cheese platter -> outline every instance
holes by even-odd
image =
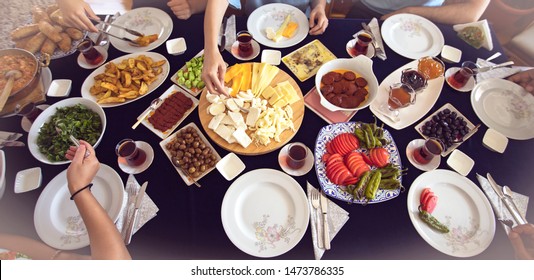
[[[287,73],[275,66],[265,63],[240,63],[229,68],[225,77],[225,83],[232,97],[228,98],[224,96],[210,94],[205,88],[200,96],[198,110],[201,124],[209,138],[222,148],[240,155],[262,155],[278,149],[282,147],[291,140],[301,126],[304,115],[304,101],[302,93],[296,81]],[[249,113],[240,113],[238,106],[248,108]]]

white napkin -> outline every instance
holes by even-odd
[[[503,204],[501,200],[491,186],[488,180],[483,176],[477,174],[477,178],[492,207],[497,218],[500,219],[506,220],[508,219],[514,222],[513,226],[517,226],[517,224],[508,210]],[[512,192],[512,198],[518,209],[521,214],[525,217],[528,207],[529,197],[518,193]],[[503,226],[508,234],[509,228],[503,225]]]
[[[512,67],[513,68],[507,67],[501,67],[503,68],[499,68],[477,74],[476,79],[478,84],[484,80],[491,78],[498,78],[503,79],[521,71],[521,69],[520,68]],[[492,66],[496,64],[495,63],[486,61],[486,60],[479,58],[477,58],[476,64],[480,67]]]
[[[133,233],[134,234],[145,224],[154,217],[156,216],[159,209],[156,205],[151,199],[146,192],[145,192],[138,215],[138,223],[134,226]],[[121,232],[124,225],[124,221],[128,213],[127,208],[127,194],[128,193],[124,192],[123,204],[121,208],[121,213],[116,223],[117,229]],[[128,179],[127,184],[133,182],[139,186],[139,184],[133,175],[129,175]],[[130,214],[134,213],[130,210]]]
[[[316,211],[316,210],[311,203],[310,194],[313,192],[320,192],[316,188],[309,183],[307,183],[308,206],[310,210],[310,219],[312,238],[314,249],[315,260],[321,259],[326,249],[318,247],[317,230],[317,224],[320,231],[323,232],[323,217],[320,209]],[[328,211],[328,221],[330,237],[330,240],[333,240],[336,235],[341,229],[348,220],[349,219],[348,212],[343,209],[337,205],[329,199],[327,199],[328,203],[327,207]]]
[[[456,32],[460,32],[462,30],[467,27],[472,26],[479,28],[483,32],[484,36],[484,41],[483,39],[482,47],[483,47],[490,51],[493,49],[493,46],[491,34],[490,30],[489,25],[486,19],[484,19],[484,20],[476,22],[461,24],[454,25],[453,28]]]

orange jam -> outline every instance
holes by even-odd
[[[444,75],[445,68],[443,62],[436,58],[431,57],[427,56],[429,57],[424,57],[420,59],[419,58],[418,67],[418,71],[424,75],[428,80],[436,78]]]

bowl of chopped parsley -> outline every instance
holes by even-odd
[[[28,147],[32,155],[38,160],[44,163],[55,165],[65,164],[71,162],[65,158],[65,154],[69,147],[74,145],[69,138],[69,134],[80,140],[84,140],[96,147],[100,142],[104,134],[106,126],[106,117],[102,108],[96,102],[83,98],[69,98],[58,102],[45,109],[37,118],[33,123],[28,136]]]

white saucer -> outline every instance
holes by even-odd
[[[441,160],[441,156],[435,156],[428,164],[422,165],[416,162],[413,158],[413,153],[415,149],[423,145],[425,141],[424,139],[415,139],[410,142],[406,148],[406,155],[411,164],[417,168],[423,171],[430,171],[436,169],[440,164]]]
[[[21,126],[25,132],[29,132],[32,125],[32,121],[31,123],[28,118],[24,117],[23,117],[21,121]],[[51,105],[45,104],[42,104],[40,105],[35,106],[43,111],[49,107]]]
[[[346,46],[346,50],[348,54],[352,57],[354,57],[350,50],[352,49],[357,40],[356,38],[347,42]],[[368,50],[366,56],[369,58],[373,58],[375,55],[375,49],[373,44],[371,42],[368,46]]]
[[[296,169],[291,169],[287,164],[285,159],[287,158],[289,144],[286,144],[280,151],[278,157],[278,161],[280,166],[284,172],[290,175],[295,176],[301,176],[307,174],[313,167],[314,163],[314,159],[313,152],[307,147],[306,146],[307,152],[307,156],[305,162],[305,164],[301,168],[294,170]]]
[[[100,64],[94,65],[87,63],[84,56],[80,53],[77,60],[80,67],[87,69],[92,69],[96,68],[100,66],[106,62],[108,57],[108,53],[106,49],[100,46],[95,46],[96,49],[102,54],[104,58]]]
[[[14,190],[15,193],[22,193],[26,192],[31,191],[40,187],[42,180],[42,175],[40,167],[31,168],[19,171],[16,175]]]
[[[50,86],[53,79],[51,70],[47,67],[41,69],[41,78],[43,82],[44,90],[45,94],[47,92]]]
[[[144,151],[145,151],[146,155],[146,159],[144,163],[140,166],[132,167],[128,165],[119,159],[117,161],[119,166],[122,171],[128,174],[138,174],[144,171],[150,166],[153,161],[154,157],[154,152],[152,147],[147,143],[143,141],[135,141],[136,145]]]
[[[468,92],[472,90],[476,84],[474,76],[471,76],[467,83],[464,87],[460,88],[453,87],[449,82],[448,79],[451,76],[459,70],[461,69],[458,67],[452,67],[448,69],[447,69],[445,73],[445,80],[450,87],[458,91],[464,92]]]
[[[251,55],[251,56],[245,58],[238,55],[238,46],[239,42],[237,41],[232,45],[231,52],[234,57],[240,60],[246,61],[251,60],[255,58],[259,55],[260,51],[260,46],[255,40],[251,40],[252,48],[253,48],[253,52]]]

